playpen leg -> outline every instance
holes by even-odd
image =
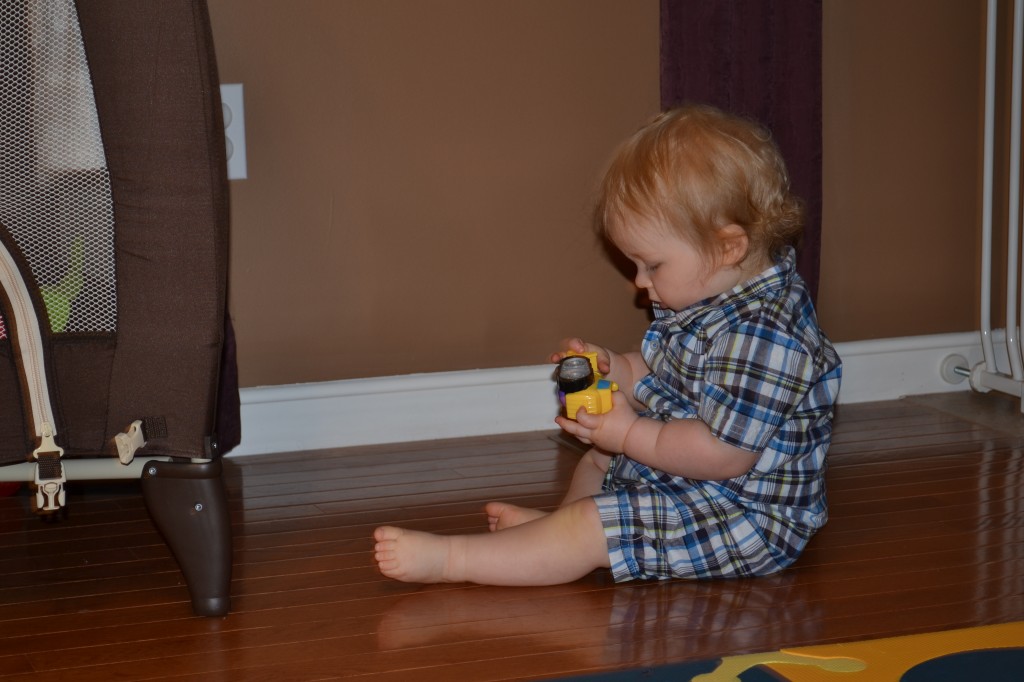
[[[189,589],[194,613],[203,616],[225,616],[230,608],[230,584],[232,559],[230,522],[221,474],[222,468],[220,459],[204,463],[150,461],[143,468],[142,483],[143,495],[151,516],[178,562]]]

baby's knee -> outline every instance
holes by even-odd
[[[603,474],[607,473],[611,463],[612,457],[600,451],[596,448],[592,448],[586,452],[580,462],[594,467]]]
[[[591,496],[573,502],[559,511],[565,524],[564,529],[566,536],[562,540],[560,546],[573,548],[582,557],[588,557],[595,567],[610,567],[610,561],[607,550],[607,543],[603,525],[596,501]]]
[[[569,521],[577,531],[584,529],[591,531],[599,531],[603,537],[603,527],[597,505],[596,500],[592,497],[585,497],[571,503],[562,509]]]

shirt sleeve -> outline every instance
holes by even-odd
[[[806,349],[791,336],[778,330],[748,324],[739,327],[714,340],[705,361],[704,382],[700,399],[699,416],[720,440],[752,452],[762,452],[782,425],[792,416],[809,391],[815,366]]]

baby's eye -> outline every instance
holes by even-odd
[[[659,268],[661,264],[659,263],[654,263],[652,264],[646,264],[645,266],[646,272],[651,273],[655,272]]]

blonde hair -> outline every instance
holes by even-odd
[[[745,230],[749,243],[745,258],[774,257],[784,246],[797,243],[803,228],[803,203],[790,193],[789,177],[782,157],[766,128],[746,119],[732,116],[710,106],[690,105],[660,114],[623,143],[615,154],[602,183],[595,213],[597,233],[610,239],[630,229],[631,217],[650,220],[690,241],[710,262],[717,263],[722,254],[718,229],[734,223]]]

